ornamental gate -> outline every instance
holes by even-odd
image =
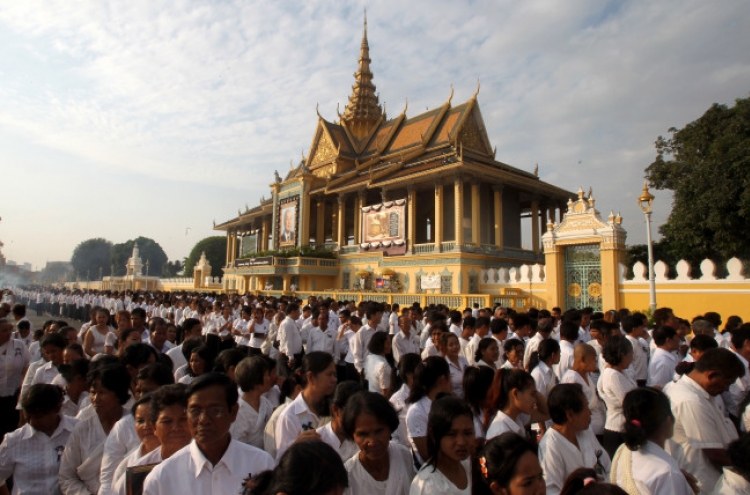
[[[566,295],[565,302],[565,309],[591,307],[596,311],[602,311],[601,259],[600,248],[599,244],[585,244],[579,245],[566,246],[564,263]]]

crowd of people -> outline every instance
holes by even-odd
[[[0,494],[301,494],[534,494],[750,494],[750,324],[710,312],[687,321],[660,307],[650,315],[625,310],[596,312],[590,308],[516,311],[505,307],[452,309],[441,305],[403,307],[370,301],[354,302],[311,296],[308,300],[232,294],[71,291],[40,288],[17,288],[4,292],[0,309]],[[36,329],[25,314],[27,310],[50,318]]]

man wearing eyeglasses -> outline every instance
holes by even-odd
[[[172,494],[189,495],[242,493],[244,480],[274,467],[274,460],[264,451],[231,438],[230,427],[236,418],[238,409],[238,397],[237,386],[226,375],[218,373],[205,373],[190,384],[187,412],[188,425],[193,441],[188,445],[154,468],[145,481],[143,495]]]

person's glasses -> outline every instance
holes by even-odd
[[[228,415],[228,411],[226,407],[216,406],[207,408],[191,407],[187,409],[187,413],[189,418],[194,421],[200,420],[201,417],[204,413],[209,420],[215,420],[220,419]]]

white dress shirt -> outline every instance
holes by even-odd
[[[0,347],[0,397],[6,397],[13,396],[20,388],[24,378],[24,370],[29,366],[30,360],[30,353],[23,341],[15,339],[11,339]]]
[[[269,401],[261,395],[259,407],[257,411],[248,403],[240,397],[237,417],[230,427],[230,431],[232,438],[238,441],[263,449],[263,441],[264,429],[273,412],[273,407]]]
[[[305,401],[301,392],[284,410],[279,417],[275,427],[276,459],[279,460],[285,451],[298,437],[304,431],[316,429],[324,422],[315,414],[314,414]]]
[[[320,351],[325,352],[334,356],[334,347],[337,336],[334,332],[333,328],[329,326],[325,331],[316,326],[311,328],[308,337],[307,352]]]
[[[254,447],[232,439],[225,453],[216,465],[212,465],[200,450],[194,441],[154,468],[145,479],[143,495],[157,495],[172,494],[187,495],[224,494],[231,495],[242,493],[244,479],[274,468],[274,462],[268,453]]]
[[[467,459],[460,462],[466,473],[468,482],[466,487],[462,490],[452,483],[440,470],[436,469],[431,465],[426,465],[421,468],[413,480],[410,488],[409,495],[470,495],[472,491],[471,459]]]
[[[140,445],[140,441],[135,430],[135,420],[133,414],[127,414],[117,421],[104,442],[104,449],[102,458],[100,480],[100,495],[105,495],[109,494],[112,487],[113,478],[117,468],[122,461],[132,450]]]
[[[624,443],[618,450],[614,458],[611,473],[611,482],[625,487],[626,479],[632,480],[641,493],[680,495],[693,495],[693,492],[675,460],[663,449],[649,440],[645,445],[635,451],[630,451]],[[722,492],[726,495],[729,492]]]
[[[367,494],[371,495],[408,495],[412,480],[415,475],[414,465],[411,453],[407,448],[392,441],[388,447],[388,453],[390,464],[388,476],[385,481],[378,481],[373,478],[362,465],[357,453],[344,463],[348,474],[349,486],[345,493],[351,495]]]
[[[631,390],[637,388],[636,383],[625,374],[609,367],[605,368],[597,384],[597,388],[600,397],[605,403],[607,407],[605,429],[615,432],[623,432],[625,419],[622,408],[625,395]]]
[[[530,422],[530,416],[521,412],[515,420],[502,411],[498,411],[487,429],[486,440],[489,440],[503,433],[510,431],[515,433],[525,438],[527,437],[525,425]]]
[[[528,367],[531,356],[535,351],[537,351],[540,344],[544,339],[544,337],[538,331],[534,336],[529,339],[527,343],[524,351],[523,364],[524,370]]]
[[[424,462],[420,455],[413,438],[423,438],[427,437],[427,422],[432,402],[427,395],[416,402],[408,405],[408,409],[406,415],[406,422],[408,438],[415,456],[420,463]]]
[[[372,337],[377,330],[367,325],[363,325],[355,334],[350,343],[351,351],[353,355],[355,368],[360,372],[364,369],[365,361],[368,352],[367,348]]]
[[[544,473],[547,495],[559,495],[568,475],[579,468],[587,468],[594,469],[598,462],[608,475],[610,468],[610,459],[604,448],[600,445],[593,432],[588,428],[575,434],[578,446],[573,444],[554,428],[549,428],[540,441],[538,454],[540,463]]]
[[[561,380],[567,370],[573,367],[574,361],[574,354],[575,344],[565,340],[560,340],[560,360],[559,364],[553,365],[553,369],[559,381]]]
[[[591,422],[590,427],[595,435],[602,435],[604,428],[606,417],[606,407],[604,402],[599,398],[596,387],[596,383],[589,373],[588,382],[577,372],[571,369],[563,377],[562,383],[575,383],[581,385],[588,402],[591,413]]]
[[[654,352],[651,360],[649,364],[649,368],[647,386],[655,386],[663,388],[665,385],[673,380],[675,373],[675,369],[679,362],[676,356],[672,353],[661,348],[657,347]]]
[[[633,349],[633,360],[629,368],[632,370],[635,380],[647,380],[649,365],[648,361],[649,355],[648,346],[647,342],[645,345],[643,339],[633,337],[632,335],[625,335],[632,345]]]
[[[675,422],[673,436],[667,445],[667,450],[678,463],[681,468],[696,477],[702,493],[711,493],[721,474],[704,453],[702,449],[726,449],[730,443],[738,437],[736,430],[730,420],[723,415],[717,406],[714,398],[692,379],[687,375],[683,375],[678,381],[670,385],[665,391],[670,400]]]
[[[399,427],[393,436],[393,440],[398,442],[407,447],[411,448],[406,423],[406,419],[408,408],[406,401],[411,390],[405,382],[399,390],[392,394],[389,400],[398,414],[399,420]]]
[[[365,363],[365,377],[368,383],[368,390],[371,392],[382,393],[382,389],[389,390],[391,385],[391,376],[392,368],[384,356],[372,354],[368,354]]]
[[[400,330],[393,338],[392,343],[392,352],[395,363],[398,363],[401,357],[402,356],[409,353],[420,354],[419,342],[418,337],[410,330],[408,338],[402,330]]]
[[[280,326],[278,331],[279,351],[291,359],[297,354],[302,353],[302,338],[296,322],[289,316],[287,316]]]
[[[71,434],[78,420],[62,415],[60,423],[51,436],[36,430],[29,423],[6,434],[0,448],[0,482],[4,482],[13,475],[14,486],[13,493],[51,495],[60,493],[58,477],[62,455]]]
[[[458,365],[455,364],[446,357],[446,360],[449,366],[451,385],[451,391],[453,395],[459,398],[464,398],[463,379],[464,373],[469,364],[464,357],[459,355],[458,358]]]
[[[332,424],[329,422],[324,426],[317,428],[316,432],[320,435],[322,441],[333,447],[335,451],[339,454],[344,462],[359,452],[359,446],[351,440],[345,438],[342,443],[332,428]]]
[[[560,382],[552,369],[545,362],[540,361],[536,367],[531,371],[531,375],[535,382],[537,391],[538,391],[545,397],[547,397],[552,388]]]
[[[722,476],[717,483],[715,488],[711,495],[747,495],[750,491],[750,482],[735,470],[729,467],[724,467]]]

